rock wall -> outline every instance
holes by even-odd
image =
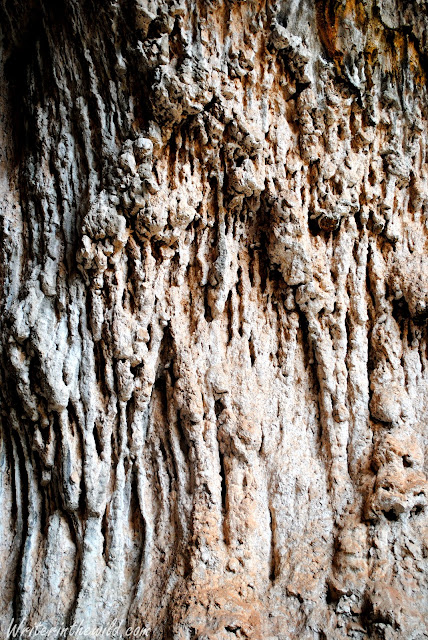
[[[1,240],[1,570],[0,626],[45,623],[56,639],[65,626],[104,627],[115,620],[152,640],[428,639],[427,539],[428,307],[428,119],[427,115],[428,7],[426,0],[118,0],[98,3],[91,0],[1,0],[0,142]]]

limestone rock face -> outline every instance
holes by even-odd
[[[428,639],[427,537],[428,311],[428,5],[426,0],[104,0],[1,0],[0,134],[1,254],[0,624],[3,638],[12,620],[29,628],[42,622],[55,639],[66,626],[69,638],[88,638],[118,621],[122,638],[130,630],[152,640],[257,640]]]

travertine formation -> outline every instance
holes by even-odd
[[[30,626],[42,621],[57,639],[60,627],[106,628],[115,618],[152,640],[331,640],[352,639],[417,640],[428,638],[427,536],[428,310],[428,5],[426,0],[63,0],[1,1],[2,59],[0,72],[1,346],[0,623],[3,638],[12,619]]]

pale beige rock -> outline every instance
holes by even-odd
[[[327,1],[137,0],[94,3],[87,0],[17,2],[0,0],[1,57],[0,72],[1,347],[0,528],[0,635],[5,637],[12,619],[30,627],[43,622],[60,639],[60,628],[75,625],[67,637],[88,639],[118,619],[123,639],[128,628],[152,640],[428,639],[427,541],[428,305],[428,121],[427,114],[428,6],[425,0],[363,0]]]

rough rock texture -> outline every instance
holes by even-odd
[[[426,0],[234,0],[1,0],[0,138],[1,244],[1,448],[0,623],[5,630],[12,619],[32,624],[105,626],[116,617],[154,640],[428,639],[427,539],[428,307],[428,119],[427,115],[428,7]]]

